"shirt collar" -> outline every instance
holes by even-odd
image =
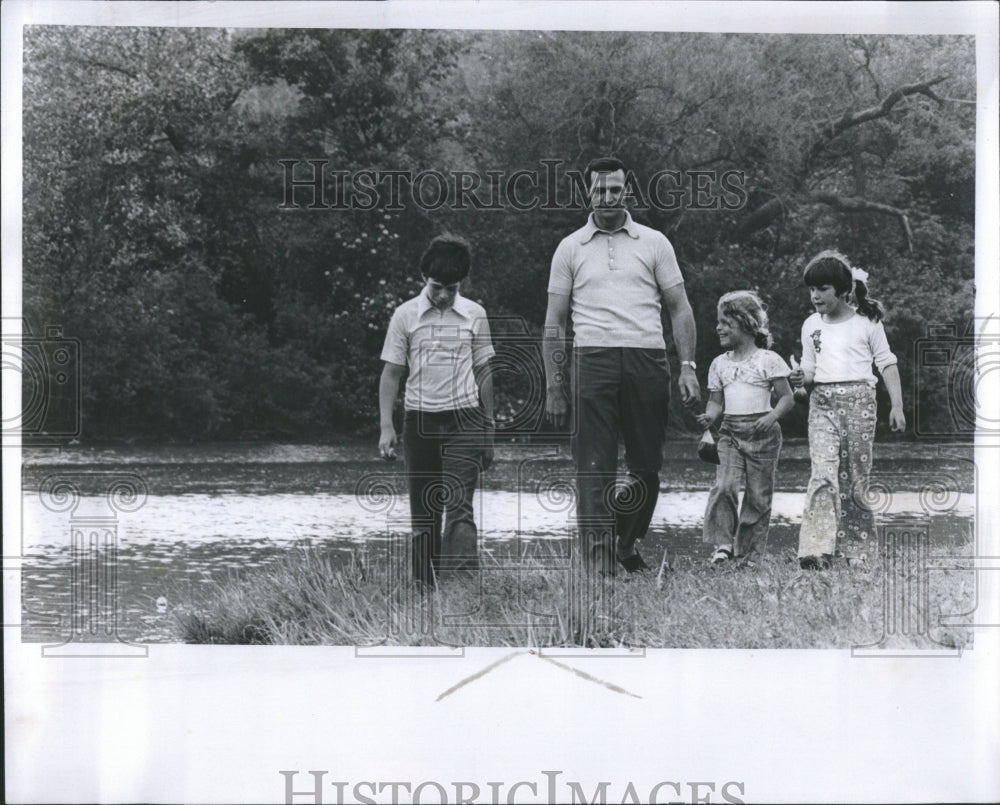
[[[591,212],[582,233],[581,239],[581,243],[586,243],[590,241],[597,232],[607,232],[596,225],[593,211]],[[627,210],[625,213],[626,217],[624,222],[615,232],[623,230],[633,239],[639,239],[639,233],[636,224],[631,217]]]
[[[472,310],[470,306],[470,302],[462,296],[459,291],[456,295],[451,309],[461,316],[470,320],[474,318]],[[430,310],[435,309],[428,297],[426,287],[421,292],[418,298],[417,307],[418,317],[421,317]]]

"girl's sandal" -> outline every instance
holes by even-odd
[[[722,547],[715,549],[709,560],[710,564],[715,565],[720,565],[726,563],[734,558],[732,550]]]

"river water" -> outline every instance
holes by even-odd
[[[29,451],[24,454],[22,477],[22,640],[60,642],[69,636],[82,590],[113,589],[113,602],[90,602],[114,611],[114,629],[119,637],[145,642],[177,640],[170,613],[178,603],[191,601],[221,576],[252,573],[297,546],[310,545],[344,557],[378,555],[392,539],[404,539],[408,513],[402,464],[380,462],[368,446],[212,445],[190,447],[70,448],[57,452]],[[534,544],[568,545],[574,512],[571,465],[568,448],[511,445],[498,448],[497,463],[485,477],[475,503],[484,553],[497,557],[515,555]],[[933,542],[951,548],[972,539],[976,507],[974,467],[970,450],[897,443],[877,446],[871,504],[882,518],[914,518],[929,523]],[[656,564],[663,555],[701,557],[700,527],[715,468],[696,460],[693,443],[669,444],[660,495],[649,533],[640,550]],[[805,443],[786,445],[777,478],[768,553],[794,549],[809,469]],[[103,625],[92,618],[83,627],[84,639],[100,639]]]

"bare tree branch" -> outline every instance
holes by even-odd
[[[873,85],[876,98],[882,99],[882,91],[881,86],[871,69],[872,51],[872,47],[868,40],[863,34],[853,41],[858,42],[865,59],[865,60],[859,69],[864,72]]]
[[[890,205],[858,197],[848,197],[825,193],[819,193],[812,196],[809,200],[818,203],[824,204],[839,212],[872,212],[891,216],[898,219],[903,229],[908,251],[913,252],[912,232],[907,211]]]
[[[946,80],[949,76],[939,76],[930,80],[914,84],[905,85],[894,90],[877,105],[855,112],[846,112],[837,120],[832,122],[810,149],[807,159],[807,165],[811,163],[814,157],[832,140],[848,129],[858,126],[870,121],[886,117],[901,100],[915,94],[922,94],[940,103],[941,99],[932,91],[931,87]]]
[[[736,241],[743,241],[755,232],[766,228],[785,213],[785,204],[780,198],[776,197],[769,200],[752,212],[736,231],[735,236]]]
[[[834,125],[834,130],[830,136],[835,136],[848,128],[876,119],[886,116],[897,103],[904,98],[916,94],[923,94],[938,100],[937,95],[929,88],[946,80],[949,76],[939,76],[933,79],[915,84],[905,85],[894,90],[879,105],[854,113],[845,113]]]
[[[731,149],[727,149],[726,151],[693,163],[684,167],[684,170],[698,169],[721,162],[733,162],[733,155]]]
[[[134,80],[138,79],[138,74],[123,67],[116,65],[104,62],[91,58],[84,58],[77,56],[69,56],[74,61],[85,66],[94,67],[118,73]]]

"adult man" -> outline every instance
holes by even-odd
[[[404,449],[413,535],[412,564],[414,579],[433,585],[442,572],[478,568],[477,534],[472,501],[480,470],[488,468],[493,458],[493,387],[489,360],[494,354],[485,309],[459,294],[460,283],[468,276],[471,260],[467,242],[446,234],[433,239],[419,262],[425,285],[420,294],[397,307],[391,319],[381,356],[384,363],[379,389],[381,432],[379,447],[382,458],[394,459],[397,440],[392,414],[401,379],[409,367],[404,399]]]
[[[669,313],[673,337],[681,362],[679,389],[685,404],[700,398],[694,360],[696,337],[694,320],[672,246],[662,233],[634,222],[626,209],[626,166],[616,158],[600,158],[588,164],[584,175],[592,209],[587,224],[561,241],[553,257],[548,292],[544,350],[547,390],[546,411],[556,426],[565,423],[568,407],[565,334],[570,311],[575,335],[573,398],[575,417],[573,451],[577,480],[577,515],[585,564],[596,571],[614,575],[616,557],[629,573],[647,568],[634,543],[646,534],[658,496],[670,382],[661,317],[662,307]],[[629,483],[615,494],[619,434],[624,438]]]

